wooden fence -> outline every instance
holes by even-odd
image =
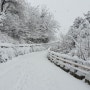
[[[83,62],[84,64],[83,60],[82,63],[74,62],[74,60],[70,60],[65,57],[62,57],[58,54],[53,51],[52,52],[49,48],[47,59],[48,57],[48,61],[49,60],[57,66],[64,70],[65,71],[69,73],[75,77],[81,80],[84,79],[86,83],[87,82],[89,85],[90,83],[90,66],[84,65]]]

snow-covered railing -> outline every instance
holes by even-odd
[[[12,47],[27,47],[38,46],[42,46],[42,44],[19,44],[15,45],[17,44],[5,43],[0,43],[0,47],[4,48],[5,47],[9,48]]]
[[[48,55],[49,56],[47,56],[50,61],[56,65],[61,68],[65,71],[68,72],[75,77],[82,80],[83,79],[85,79],[85,82],[88,82],[90,85],[90,66],[84,64],[86,63],[82,61],[81,60],[78,64],[78,60],[76,63],[75,60],[71,60],[73,59],[72,57],[69,61],[68,57],[63,57],[65,56],[61,55],[60,54],[50,50],[49,48]]]
[[[5,61],[10,60],[14,57],[18,57],[16,56],[27,54],[33,52],[41,51],[46,49],[43,45],[39,44],[21,44],[17,45],[13,44],[7,44],[3,43],[5,44],[0,44],[0,63],[7,62]]]

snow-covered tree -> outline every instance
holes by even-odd
[[[28,26],[32,35],[29,36],[29,38],[32,38],[30,39],[35,40],[35,38],[37,42],[40,41],[49,42],[47,41],[51,40],[52,37],[53,39],[55,31],[59,26],[57,22],[55,21],[53,17],[50,13],[46,8],[42,8],[41,11],[38,6],[36,7],[31,7],[33,6],[30,7],[29,5],[29,11],[28,15],[29,15],[27,22],[27,26]]]
[[[83,16],[86,16],[83,18],[79,17],[74,20],[76,21],[74,21],[72,26],[70,28],[68,32],[62,41],[60,45],[60,49],[61,51],[59,52],[67,53],[68,54],[75,55],[84,60],[88,60],[86,59],[90,58],[90,12],[89,12]]]
[[[54,34],[57,29],[59,26],[57,22],[55,21],[53,17],[50,13],[46,8],[41,9],[37,6],[38,7],[34,7],[30,5],[29,5],[24,1],[26,0],[1,0],[1,12],[0,19],[2,16],[1,22],[0,20],[1,24],[0,31],[7,33],[8,35],[18,40],[24,39],[27,42],[31,41],[34,42],[38,43],[43,42],[47,43],[49,41],[54,38]],[[2,17],[4,16],[5,18]]]

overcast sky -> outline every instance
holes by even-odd
[[[46,5],[46,6],[49,10],[49,11],[53,13],[55,18],[60,24],[60,25],[62,28],[61,29],[63,33],[66,33],[67,32],[69,28],[72,24],[75,18],[79,16],[83,17],[83,14],[90,10],[90,0],[28,0],[31,4],[32,5],[36,5],[34,6],[38,5],[43,6],[41,5]]]

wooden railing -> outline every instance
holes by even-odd
[[[75,77],[82,80],[83,79],[85,79],[85,82],[88,82],[90,85],[90,66],[84,65],[85,62],[83,60],[82,63],[74,62],[74,60],[70,60],[65,57],[61,57],[61,55],[58,55],[60,54],[53,52],[55,51],[52,51],[49,49],[47,58],[53,63],[65,71],[68,72]]]

